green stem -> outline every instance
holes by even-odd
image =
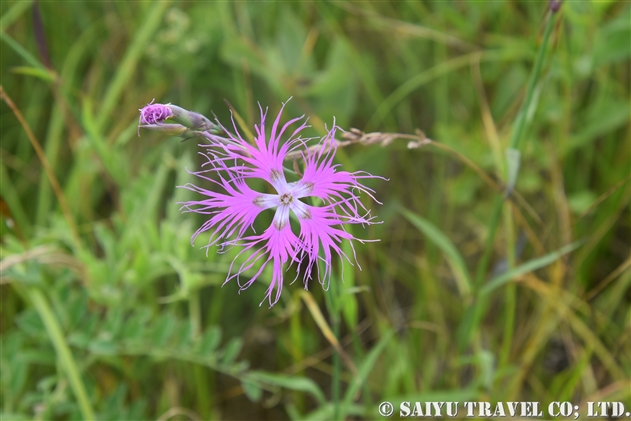
[[[58,163],[59,151],[62,144],[64,125],[63,115],[59,105],[55,105],[53,109],[44,147],[46,157],[49,163],[52,168],[58,168]],[[46,173],[42,172],[40,176],[40,180],[37,204],[36,219],[36,223],[41,226],[45,225],[50,212],[53,192]]]
[[[202,329],[201,312],[201,307],[200,302],[199,291],[198,290],[189,293],[189,317],[191,324],[193,336],[194,338],[198,338],[201,334]]]
[[[303,334],[304,330],[301,324],[301,313],[299,310],[293,312],[290,317],[290,334],[291,340],[290,353],[294,363],[298,363],[304,359],[303,338]],[[295,404],[299,411],[304,413],[306,407],[306,403],[304,394],[296,393],[295,396]],[[292,299],[299,305],[300,295],[295,295]],[[294,374],[299,375],[304,375],[304,369]]]
[[[2,195],[8,206],[10,211],[10,218],[12,218],[15,225],[14,229],[20,238],[25,238],[31,233],[31,225],[21,201],[19,192],[9,177],[9,173],[5,167],[4,163],[0,162],[0,178],[2,181]]]
[[[491,219],[489,226],[487,239],[485,245],[483,254],[479,264],[478,264],[475,281],[475,286],[479,288],[483,282],[486,271],[492,252],[495,233],[500,219],[501,211],[504,200],[502,194],[495,197]]]
[[[202,412],[200,415],[205,418],[209,418],[211,414],[209,411],[210,408],[204,405],[210,395],[208,385],[206,381],[206,371],[203,366],[195,365],[193,368],[193,372],[197,402]],[[203,330],[202,325],[201,300],[199,289],[190,292],[188,297],[189,303],[189,318],[191,325],[192,335],[195,340],[199,339]]]
[[[31,302],[40,316],[46,328],[48,334],[52,342],[62,366],[66,372],[71,387],[78,402],[81,413],[84,420],[95,420],[96,418],[78,369],[70,349],[65,340],[59,324],[54,315],[48,302],[40,290],[35,288],[29,288],[25,290]]]
[[[129,84],[130,79],[136,73],[135,70],[146,49],[146,45],[150,42],[151,38],[159,28],[162,22],[162,17],[170,5],[170,1],[160,1],[149,7],[147,13],[143,16],[142,25],[135,33],[134,37],[126,51],[124,56],[121,61],[117,66],[117,70],[105,93],[96,123],[96,131],[100,133],[106,125],[111,113],[118,105],[120,97],[124,90]]]
[[[527,87],[525,99],[516,118],[515,125],[512,132],[509,144],[509,149],[517,149],[522,138],[529,109],[532,105],[536,83],[539,78],[547,47],[554,24],[554,14],[550,14],[544,32],[543,39],[538,51]],[[500,219],[504,202],[513,185],[508,185],[507,192],[496,196],[493,206],[488,229],[488,234],[483,253],[476,270],[475,285],[477,289],[481,288],[485,278],[492,253],[495,236]],[[459,334],[459,346],[461,350],[468,344],[473,332],[476,328],[482,317],[488,301],[480,295],[471,308],[467,312],[471,319],[462,324]],[[513,328],[515,308],[513,292],[508,291],[507,296],[507,318],[505,326],[505,331]],[[511,342],[505,342],[502,360],[506,358],[506,351]],[[512,244],[509,249],[514,250]]]
[[[555,15],[551,13],[548,19],[545,30],[543,40],[536,57],[533,70],[527,86],[526,97],[518,115],[510,140],[509,147],[515,149],[517,149],[523,134],[527,114],[532,102],[536,84],[540,73],[547,46],[555,21],[554,17]]]
[[[510,283],[505,290],[505,305],[504,328],[504,340],[500,349],[499,362],[499,367],[504,367],[508,365],[508,363],[512,346],[512,340],[514,336],[515,328],[516,297],[516,285]]]
[[[339,342],[340,336],[340,318],[338,296],[339,291],[338,286],[335,282],[331,282],[328,293],[324,293],[331,320],[332,330],[335,337]],[[336,421],[340,419],[340,412],[341,408],[340,403],[341,375],[341,359],[340,354],[335,350],[332,357],[333,361],[332,392],[332,400],[334,409],[333,420]]]
[[[341,365],[341,360],[339,352],[335,351],[333,355],[333,369],[332,392],[333,399],[334,405],[334,420],[336,421],[340,419],[340,407]],[[339,340],[340,338],[340,319],[337,313],[333,319],[333,332],[335,337]]]
[[[504,331],[504,339],[501,347],[499,359],[499,367],[505,367],[508,363],[512,346],[512,342],[514,337],[514,330],[516,306],[516,287],[513,283],[505,288]],[[517,257],[516,252],[516,243],[513,217],[511,207],[504,207],[504,221],[506,237],[508,270],[514,269]]]
[[[513,149],[517,149],[523,134],[527,115],[532,102],[536,83],[539,77],[546,49],[555,20],[553,13],[549,18],[545,30],[543,40],[536,57],[532,73],[527,86],[526,97],[521,107],[517,117],[515,125],[510,138],[509,148]],[[480,286],[486,273],[491,253],[497,227],[501,214],[501,210],[504,200],[502,196],[498,196],[495,201],[489,226],[489,230],[484,252],[477,269],[476,276],[476,285]]]
[[[211,395],[207,373],[208,371],[203,365],[193,364],[195,388],[196,390],[196,403],[199,414],[203,419],[211,419],[212,416],[211,407],[208,403]]]

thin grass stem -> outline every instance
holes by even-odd
[[[532,73],[529,81],[527,87],[526,97],[518,114],[514,128],[510,138],[509,147],[517,150],[524,131],[527,113],[531,106],[536,83],[538,81],[543,61],[554,23],[554,14],[551,14],[547,22],[543,39],[536,57]],[[501,196],[497,196],[493,206],[492,216],[489,224],[488,235],[483,254],[476,272],[475,285],[480,286],[486,273],[491,254],[497,227],[501,213],[501,209],[505,199]]]
[[[52,311],[51,307],[41,291],[36,288],[27,288],[26,293],[42,320],[44,324],[49,337],[56,351],[58,357],[68,377],[69,382],[78,403],[83,419],[87,421],[96,419],[95,414],[71,351],[65,340],[59,324]]]
[[[333,368],[331,388],[331,397],[333,405],[333,420],[336,421],[340,419],[341,401],[340,397],[341,379],[341,362],[339,349],[335,347],[332,357]],[[335,339],[339,342],[340,332],[340,318],[338,302],[338,288],[335,282],[331,282],[329,292],[324,294],[325,302],[329,312],[332,331]]]
[[[341,410],[340,402],[341,388],[341,358],[340,353],[336,350],[333,355],[333,366],[332,389],[332,397],[334,405],[334,415],[333,419],[336,421],[341,419],[340,409]],[[332,328],[335,338],[340,339],[340,318],[338,300],[339,299],[338,295],[339,289],[337,283],[333,282],[331,285],[330,295],[331,299],[332,323]]]
[[[20,111],[15,105],[11,99],[0,84],[0,96],[11,109],[22,126],[26,133],[45,171],[57,198],[72,235],[76,247],[80,247],[81,243],[77,227],[74,220],[67,201],[62,189],[52,167],[49,162],[42,148],[36,138],[33,132]]]

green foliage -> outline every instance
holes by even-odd
[[[373,419],[379,402],[426,401],[538,401],[621,401],[631,408],[628,386],[630,369],[630,187],[630,5],[623,2],[565,2],[551,22],[546,2],[51,2],[7,1],[0,3],[0,43],[2,88],[25,119],[61,187],[57,192],[8,100],[0,102],[1,328],[0,418],[10,420],[119,419]],[[341,147],[336,160],[348,171],[364,170],[388,179],[368,182],[384,206],[365,200],[382,224],[351,227],[355,237],[377,241],[341,246],[362,266],[336,265],[328,292],[312,281],[308,292],[326,319],[315,322],[300,281],[285,285],[281,301],[272,309],[259,305],[270,278],[268,270],[245,292],[232,281],[222,287],[236,250],[203,249],[208,237],[201,236],[192,247],[189,238],[204,221],[201,215],[180,212],[180,203],[195,197],[189,190],[175,188],[197,180],[186,171],[200,167],[197,140],[180,141],[144,131],[137,137],[138,109],[151,101],[176,104],[225,122],[229,120],[228,100],[251,131],[259,116],[257,101],[273,115],[291,95],[286,114],[310,116],[309,136],[320,136],[335,121],[343,129],[410,134],[421,128],[435,142],[410,150],[402,138],[387,145]],[[333,331],[346,355],[340,359],[330,342]],[[254,226],[259,233],[271,219],[263,214]],[[32,16],[38,6],[43,28]]]

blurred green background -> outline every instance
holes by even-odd
[[[568,1],[552,16],[546,2],[491,1],[471,2],[52,2],[3,1],[1,5],[1,164],[2,256],[1,313],[2,357],[0,408],[2,420],[64,420],[94,418],[109,420],[381,419],[376,407],[380,402],[423,401],[537,401],[545,408],[552,401],[570,401],[585,410],[586,401],[621,401],[631,408],[630,109],[631,10],[627,1]],[[227,121],[230,103],[250,128],[258,121],[257,101],[275,114],[291,95],[285,118],[307,114],[315,137],[335,118],[341,128],[413,135],[420,129],[435,142],[410,150],[404,138],[385,146],[354,145],[340,150],[337,160],[348,170],[365,170],[389,179],[368,181],[383,205],[365,201],[384,224],[352,229],[355,236],[382,241],[355,245],[360,267],[335,267],[331,290],[286,283],[281,300],[275,307],[259,306],[270,278],[267,274],[241,295],[234,281],[221,287],[234,254],[203,253],[203,239],[192,248],[189,237],[203,221],[198,215],[180,213],[177,203],[195,196],[174,186],[197,180],[185,171],[199,166],[197,140],[181,141],[143,130],[137,137],[138,109],[155,99]],[[336,364],[335,332],[344,353],[341,366]],[[505,201],[505,186],[516,180],[514,193]]]

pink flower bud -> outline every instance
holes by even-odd
[[[165,120],[173,115],[173,113],[170,108],[166,105],[162,104],[155,104],[151,103],[139,110],[140,112],[140,117],[139,124],[146,124],[150,125],[155,124],[162,124]]]

